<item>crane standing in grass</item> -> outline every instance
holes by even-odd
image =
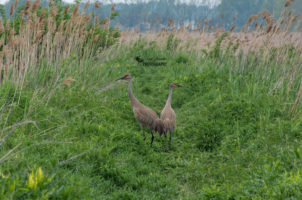
[[[116,80],[125,80],[129,81],[128,88],[128,92],[134,114],[136,119],[139,123],[142,129],[144,138],[145,139],[146,137],[144,132],[144,128],[146,127],[150,128],[152,136],[150,146],[152,147],[153,142],[154,138],[154,131],[159,133],[160,137],[164,131],[164,126],[162,122],[159,118],[157,114],[151,109],[145,106],[137,100],[133,94],[132,89],[132,79],[130,74],[125,74],[124,76]]]
[[[166,137],[168,131],[170,134],[170,145],[172,141],[172,133],[174,130],[176,118],[176,115],[174,111],[171,106],[172,96],[172,92],[174,88],[178,88],[183,86],[173,83],[170,86],[169,91],[169,95],[164,108],[163,109],[161,113],[160,118],[164,125],[165,142],[165,146],[166,146],[167,146],[167,142]]]

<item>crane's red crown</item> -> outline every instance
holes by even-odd
[[[174,81],[172,84],[171,82],[171,87],[176,88],[174,87],[179,88],[177,87],[181,87],[183,86],[176,84]]]
[[[126,73],[123,77],[116,79],[116,81],[121,80],[130,80],[131,79],[131,75],[127,73],[127,75]]]

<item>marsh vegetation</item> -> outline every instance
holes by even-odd
[[[122,32],[109,26],[110,20],[116,15],[113,6],[111,10],[112,17],[100,21],[92,15],[80,10],[77,5],[69,7],[51,4],[46,8],[41,8],[38,0],[32,4],[28,3],[11,20],[1,21],[0,28],[1,41],[0,64],[0,199],[302,199],[302,154],[301,150],[302,138],[301,96],[302,92],[301,71],[302,57],[301,16],[292,16],[289,4],[285,7],[280,19],[275,19],[267,12],[253,15],[242,31],[234,33],[220,28],[210,31],[205,22],[201,30],[174,29],[172,23],[165,31],[140,34],[133,32]],[[156,135],[152,149],[144,139],[140,128],[133,115],[127,93],[126,84],[114,80],[126,73],[131,73],[133,79],[133,91],[138,99],[159,114],[167,98],[169,86],[173,81],[184,86],[173,93],[173,108],[177,116],[176,128],[173,134],[173,142],[167,153],[162,148],[164,140]],[[166,65],[145,65],[135,60],[137,56],[149,61],[164,60]]]

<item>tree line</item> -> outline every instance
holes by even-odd
[[[205,19],[208,21],[208,25],[217,25],[221,27],[222,25],[227,29],[236,24],[238,31],[245,24],[251,15],[267,10],[275,17],[278,18],[283,10],[286,0],[256,0],[252,1],[232,0],[222,0],[218,6],[211,8],[206,6],[189,4],[175,4],[175,0],[160,0],[158,1],[151,1],[147,3],[140,1],[135,4],[124,4],[120,3],[115,6],[115,10],[119,15],[112,21],[112,25],[120,25],[121,29],[125,29],[137,27],[141,31],[152,29],[159,29],[168,25],[172,20],[176,27],[191,25],[191,28],[197,27],[199,23],[203,23]],[[96,8],[93,3],[88,7],[87,12],[93,12],[101,19],[103,19],[110,16],[112,5],[104,4],[100,1],[99,3],[100,7]],[[302,0],[297,0],[292,2],[290,9],[294,9],[294,14],[301,14],[297,12],[302,11]],[[9,12],[11,3],[15,2],[12,0],[0,8],[0,13],[3,17],[5,10],[7,17]],[[27,0],[20,0],[19,5],[25,4]],[[83,8],[85,3],[80,3]],[[64,3],[60,0],[55,0],[62,3]]]

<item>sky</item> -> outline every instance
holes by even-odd
[[[206,5],[210,7],[213,7],[219,4],[221,0],[175,0],[175,3],[184,4],[189,4],[202,5]],[[133,4],[139,2],[160,1],[158,0],[98,0],[99,2],[108,4],[117,3],[122,3]],[[10,0],[0,0],[0,4],[4,4],[6,2]],[[72,0],[62,0],[69,3],[71,3],[74,1]],[[92,0],[91,2],[93,2]]]

